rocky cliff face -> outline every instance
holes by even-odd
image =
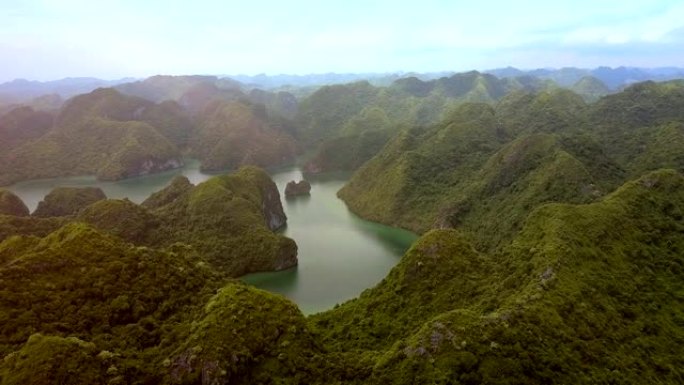
[[[285,195],[288,197],[302,195],[310,195],[311,186],[309,182],[305,180],[298,181],[300,182],[290,181],[286,186],[285,191]]]
[[[98,180],[117,180],[134,177],[147,175],[182,167],[184,163],[178,150],[171,145],[165,142],[164,149],[156,153],[147,152],[141,147],[130,149],[120,153],[115,154],[104,167],[97,171]]]
[[[133,169],[131,174],[128,176],[141,176],[150,174],[169,170],[182,167],[184,164],[183,159],[174,157],[169,159],[164,160],[152,159],[148,159],[142,162],[137,169]]]
[[[267,226],[272,230],[276,230],[285,225],[287,218],[283,210],[279,192],[276,185],[271,180],[270,183],[265,183],[260,186],[262,198],[262,211],[266,221]]]

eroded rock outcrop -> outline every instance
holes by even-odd
[[[309,182],[305,180],[298,181],[300,182],[291,181],[287,184],[284,192],[286,197],[290,197],[302,195],[310,195],[311,186]]]

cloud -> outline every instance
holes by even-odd
[[[49,79],[61,76],[95,75],[103,77],[144,76],[159,73],[265,73],[348,72],[421,71],[481,69],[508,65],[543,66],[588,66],[617,63],[628,65],[646,62],[661,65],[676,65],[679,55],[675,45],[682,42],[684,23],[684,4],[677,1],[578,0],[553,2],[537,0],[521,3],[424,0],[419,3],[362,0],[262,2],[196,0],[192,2],[171,0],[159,1],[107,0],[95,3],[83,0],[44,0],[29,2],[7,0],[0,18],[0,60],[6,64],[0,71],[0,81],[18,77]],[[637,57],[649,51],[649,60]]]

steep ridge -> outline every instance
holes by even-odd
[[[684,223],[682,219],[684,176],[672,170],[659,170],[629,182],[599,202],[586,205],[550,204],[534,210],[515,239],[496,254],[481,254],[456,230],[433,230],[422,237],[380,285],[335,309],[312,317],[312,322],[328,346],[338,350],[382,350],[366,383],[595,383],[614,381],[622,383],[642,383],[646,377],[652,382],[676,383],[682,380],[682,359],[678,347],[684,339],[682,331],[682,255]]]
[[[248,287],[229,278],[249,271],[287,267],[296,262],[296,246],[293,241],[271,231],[284,225],[285,218],[276,186],[264,171],[252,167],[193,186],[185,178],[178,178],[167,188],[153,195],[141,207],[125,200],[99,200],[72,216],[57,218],[26,218],[0,214],[0,229],[12,229],[0,238],[0,278],[3,295],[0,301],[0,377],[3,383],[14,384],[53,382],[72,383],[192,383],[199,378],[205,381],[228,378],[245,384],[289,374],[294,378],[303,378],[294,371],[305,364],[315,370],[324,360],[311,363],[304,354],[312,356],[321,349],[308,333],[304,318],[295,305],[281,297]],[[63,204],[72,203],[81,191],[55,190],[46,201]],[[32,220],[30,226],[15,225],[16,220]],[[223,352],[233,351],[227,360]]]
[[[182,163],[178,149],[151,125],[138,120],[146,108],[150,107],[152,103],[139,99],[124,96],[111,89],[99,89],[89,94],[74,97],[58,114],[55,124],[48,132],[36,140],[19,147],[4,156],[4,161],[0,168],[0,184],[6,184],[25,179],[71,175],[96,174],[100,179],[107,180],[118,179],[179,167]]]
[[[677,111],[684,101],[680,82],[636,85],[620,93],[608,96],[593,105],[588,105],[577,95],[565,89],[535,93],[508,93],[490,113],[468,119],[467,106],[455,109],[445,121],[428,129],[412,129],[398,135],[373,158],[363,165],[338,194],[354,212],[366,218],[423,232],[434,227],[458,227],[471,235],[478,247],[495,247],[504,239],[513,235],[531,208],[543,202],[583,203],[595,199],[617,187],[627,179],[661,167],[683,168],[684,155],[682,143],[684,120]],[[642,118],[632,116],[640,109],[648,111]]]
[[[127,200],[99,200],[69,216],[52,218],[0,215],[0,382],[11,384],[50,382],[125,383],[245,383],[376,384],[679,383],[683,381],[684,306],[684,177],[681,173],[681,129],[678,83],[638,86],[589,106],[572,92],[556,90],[508,95],[495,107],[487,103],[459,103],[448,108],[441,124],[401,128],[373,158],[363,165],[340,194],[357,213],[425,232],[384,280],[355,299],[307,319],[286,299],[231,281],[230,277],[262,269],[282,269],[297,261],[295,242],[272,232],[286,221],[277,188],[264,171],[251,167],[194,186],[182,176],[139,206]],[[362,118],[339,126],[366,133],[365,123],[393,118],[366,105]],[[251,104],[237,101],[237,116],[248,121],[255,116],[241,112]],[[639,172],[672,164],[677,168],[650,171],[624,183]],[[621,106],[635,104],[626,113]]]
[[[338,170],[354,170],[380,150],[393,134],[408,126],[432,126],[452,114],[461,104],[473,102],[494,103],[513,91],[530,92],[554,87],[550,84],[530,78],[499,79],[491,75],[472,71],[428,81],[423,81],[415,77],[409,77],[396,80],[388,87],[374,87],[366,82],[324,87],[302,101],[297,119],[299,139],[308,144],[323,142],[307,167],[309,171]]]
[[[135,96],[125,95],[114,89],[99,89],[69,100],[53,120],[49,113],[36,112],[27,107],[11,112],[0,119],[0,147],[7,147],[8,151],[0,152],[0,186],[23,180],[48,177],[95,174],[101,180],[116,180],[163,171],[181,166],[184,154],[201,159],[203,169],[213,171],[237,168],[242,165],[273,166],[292,160],[301,150],[293,136],[294,128],[285,115],[290,116],[296,111],[297,101],[287,93],[274,94],[253,90],[250,95],[266,104],[251,102],[248,96],[238,88],[218,88],[223,81],[215,79],[211,84],[202,79],[164,78],[133,86],[136,94],[163,94],[177,87],[183,90],[176,100],[168,100],[158,103]],[[159,91],[152,85],[161,82]]]

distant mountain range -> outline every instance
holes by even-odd
[[[140,80],[125,79],[110,81],[91,78],[73,78],[50,82],[14,81],[0,85],[0,145],[2,161],[0,183],[8,184],[21,180],[62,175],[65,171],[96,174],[103,179],[118,179],[180,165],[181,154],[197,157],[205,170],[220,170],[250,163],[265,167],[291,159],[305,147],[315,150],[315,155],[307,162],[306,171],[354,170],[371,158],[397,133],[407,127],[433,125],[446,119],[464,103],[483,102],[495,106],[514,93],[524,100],[537,92],[563,96],[569,104],[593,103],[606,95],[618,92],[636,80],[684,78],[684,69],[601,68],[590,70],[571,68],[524,71],[510,67],[482,73],[477,71],[463,72],[447,76],[443,73],[417,74],[346,74],[255,76],[236,79],[216,76],[155,76]],[[154,148],[132,146],[130,138],[157,138]],[[362,77],[375,77],[373,81],[363,80],[350,83],[313,86],[318,82],[344,81]],[[106,143],[98,139],[115,126],[120,135],[116,141],[109,138]],[[110,164],[99,158],[103,154],[116,155],[116,161]],[[21,102],[3,103],[2,94],[12,100],[28,98]],[[284,84],[289,79],[303,85],[271,87]],[[74,138],[93,141],[73,146]],[[98,89],[76,96],[70,95],[90,88]],[[43,154],[40,161],[34,154]]]
[[[268,75],[264,74],[248,75],[192,76],[186,78],[199,81],[210,79],[214,81],[231,82],[246,89],[277,89],[293,87],[304,88],[335,84],[341,84],[365,80],[376,86],[388,86],[398,79],[413,77],[426,81],[452,76],[458,71],[444,71],[427,73],[411,72],[377,73],[331,73],[298,75],[286,74]],[[571,87],[585,77],[594,77],[606,85],[609,90],[614,91],[633,83],[650,80],[663,81],[684,78],[684,68],[676,67],[647,68],[629,67],[600,67],[593,69],[569,67],[558,69],[542,69],[524,70],[512,67],[507,67],[482,71],[500,78],[534,77],[543,80],[552,80],[562,87]],[[88,77],[78,77],[44,82],[19,79],[0,84],[0,103],[14,103],[26,101],[42,95],[56,94],[64,98],[90,92],[97,88],[118,86],[122,91],[135,90],[142,79],[126,78],[114,80],[106,80]],[[149,79],[165,80],[166,76],[156,76]]]
[[[35,98],[43,95],[56,94],[63,98],[67,98],[81,94],[88,93],[98,88],[107,87],[112,87],[119,84],[131,82],[136,79],[130,78],[126,78],[115,80],[106,80],[89,77],[76,77],[44,82],[38,81],[31,81],[23,79],[16,79],[12,81],[0,84],[0,101],[20,102]]]
[[[492,74],[500,78],[505,78],[525,76],[531,76],[542,79],[549,79],[554,81],[564,87],[570,87],[585,77],[591,76],[597,78],[602,82],[611,90],[617,90],[631,84],[648,80],[659,81],[664,81],[684,78],[684,68],[674,67],[648,68],[626,67],[621,66],[616,68],[604,67],[600,67],[593,69],[584,69],[572,67],[567,67],[559,69],[545,69],[523,70],[511,67],[489,70],[483,72]]]

